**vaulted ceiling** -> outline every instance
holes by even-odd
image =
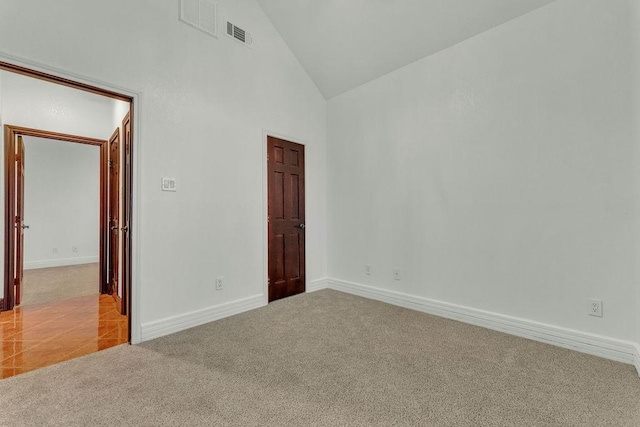
[[[257,0],[260,5],[325,97],[329,99],[426,56],[430,55],[503,23],[550,3],[556,0],[294,0]]]

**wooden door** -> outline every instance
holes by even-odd
[[[29,227],[24,224],[24,187],[25,165],[25,155],[24,144],[22,136],[17,136],[15,165],[16,177],[16,196],[15,229],[15,280],[14,284],[15,288],[15,305],[19,305],[21,302],[24,262],[24,230]]]
[[[122,304],[118,294],[118,281],[119,233],[120,183],[120,130],[116,129],[109,141],[109,187],[108,191],[109,205],[109,252],[108,271],[109,291],[113,296],[118,306]]]
[[[122,308],[121,312],[123,315],[128,313],[129,309],[131,278],[131,235],[130,231],[132,198],[132,146],[131,123],[131,116],[128,112],[122,123],[122,127],[124,150],[123,190],[123,219],[122,236],[123,240],[122,267],[123,272],[122,277],[122,291],[121,295],[122,301]]]
[[[268,185],[268,248],[269,302],[304,292],[305,288],[305,189],[304,166],[304,146],[302,145],[269,136],[267,141]]]

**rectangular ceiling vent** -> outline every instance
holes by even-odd
[[[230,22],[226,20],[226,34],[230,37],[246,46],[251,46],[253,42],[252,34]]]
[[[217,4],[213,3],[207,0],[180,0],[180,7],[179,20],[205,33],[217,38]]]

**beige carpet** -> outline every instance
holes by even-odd
[[[631,366],[333,291],[327,290],[282,300],[263,308],[136,346],[121,346],[37,371],[0,381],[0,425],[37,426],[41,425],[80,426],[94,425],[179,426],[249,425],[378,426],[405,425],[436,426],[640,426],[640,380]]]
[[[100,293],[99,292],[99,263],[88,264],[27,270],[24,270],[21,306],[29,305]]]

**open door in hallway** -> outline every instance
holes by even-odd
[[[124,157],[124,162],[122,182],[123,193],[122,204],[122,212],[123,214],[121,232],[122,230],[122,286],[120,310],[121,314],[126,315],[130,314],[130,295],[132,275],[131,267],[132,265],[132,246],[130,229],[132,210],[132,149],[131,116],[131,111],[125,115],[122,124],[122,130]]]
[[[268,248],[269,302],[304,292],[305,288],[305,186],[304,163],[304,146],[291,142],[269,136],[267,142],[268,186]]]
[[[15,267],[14,276],[15,274],[15,280],[14,284],[15,288],[15,304],[18,305],[21,303],[21,291],[24,274],[24,230],[29,227],[24,224],[24,191],[25,161],[25,155],[24,144],[22,136],[18,135],[16,138],[16,151],[15,164],[16,188],[15,231],[14,235],[15,241],[15,259],[14,263]]]
[[[108,278],[109,282],[108,291],[112,294],[121,313],[122,313],[122,301],[118,294],[118,281],[119,272],[118,268],[119,252],[119,227],[120,191],[120,129],[118,128],[114,132],[109,141],[109,187],[108,191],[109,207],[109,216],[108,220],[109,226],[109,243]]]

